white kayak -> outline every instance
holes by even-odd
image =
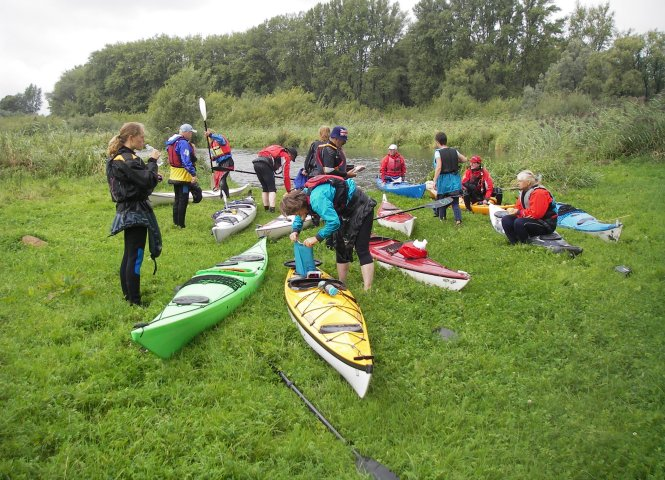
[[[416,217],[407,212],[403,212],[390,202],[388,202],[385,194],[383,194],[382,202],[379,208],[377,215],[379,224],[386,227],[403,233],[408,237],[410,237],[413,230]],[[391,215],[391,212],[398,212],[393,215]]]
[[[149,196],[152,206],[159,205],[172,204],[174,201],[175,195],[173,191],[169,192],[159,191],[161,192],[154,192]],[[220,192],[217,190],[202,190],[202,200],[221,200]],[[231,196],[240,194],[249,188],[249,184],[242,185],[244,186],[229,189],[229,193]],[[191,194],[189,200],[190,204],[193,200]]]
[[[257,216],[257,209],[253,197],[249,196],[244,199],[229,202],[225,208],[216,212],[212,215],[215,224],[212,228],[212,233],[218,243],[234,233],[242,230],[251,224]]]
[[[292,231],[292,224],[295,217],[294,215],[284,216],[285,215],[280,215],[264,225],[257,225],[256,230],[257,235],[259,238],[266,237],[273,240],[289,235]],[[310,215],[308,215],[303,223],[303,229],[308,228],[312,226],[312,220]]]

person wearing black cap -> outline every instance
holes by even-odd
[[[257,158],[252,162],[256,174],[262,187],[262,200],[265,211],[275,212],[276,200],[276,191],[275,174],[283,173],[284,179],[284,184],[287,192],[291,191],[290,167],[290,163],[295,161],[298,153],[296,149],[292,147],[287,148],[279,145],[270,145],[261,150],[258,154]]]
[[[343,148],[347,141],[348,137],[348,130],[342,126],[335,126],[330,135],[330,139],[329,143],[319,145],[315,154],[316,166],[310,176],[311,177],[318,175],[333,175],[345,178],[350,178],[354,177],[366,167],[361,165],[354,168],[346,164],[346,157]]]

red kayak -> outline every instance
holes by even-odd
[[[419,281],[436,286],[452,290],[460,290],[470,281],[470,275],[466,272],[459,270],[452,270],[427,257],[411,259],[406,258],[398,251],[403,243],[390,238],[373,236],[370,240],[370,252],[373,258],[384,268],[397,268]]]
[[[404,212],[391,203],[387,201],[385,193],[377,215],[379,224],[386,227],[399,231],[410,237],[413,229],[416,217],[407,212]],[[399,213],[391,214],[394,212],[398,212]]]

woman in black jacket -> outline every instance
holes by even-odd
[[[161,179],[156,162],[160,155],[159,151],[153,149],[147,164],[135,154],[135,150],[143,149],[145,144],[145,133],[143,124],[130,121],[122,126],[119,133],[110,140],[108,147],[108,157],[106,165],[106,174],[112,199],[116,204],[116,213],[111,229],[111,236],[124,230],[124,252],[120,268],[120,282],[124,297],[131,305],[141,305],[140,282],[140,270],[143,259],[147,235],[149,232],[151,259],[156,259],[161,253],[161,236],[155,215],[148,199],[154,188]]]

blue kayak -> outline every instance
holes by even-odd
[[[618,241],[622,231],[623,224],[617,220],[615,223],[608,223],[602,222],[586,212],[565,203],[557,203],[556,206],[558,216],[557,221],[558,226],[575,230],[597,236],[607,241]]]
[[[383,182],[380,177],[376,177],[376,184],[379,190],[398,195],[414,198],[420,198],[422,197],[426,187],[424,183],[415,184],[405,181],[397,183],[393,182]]]

